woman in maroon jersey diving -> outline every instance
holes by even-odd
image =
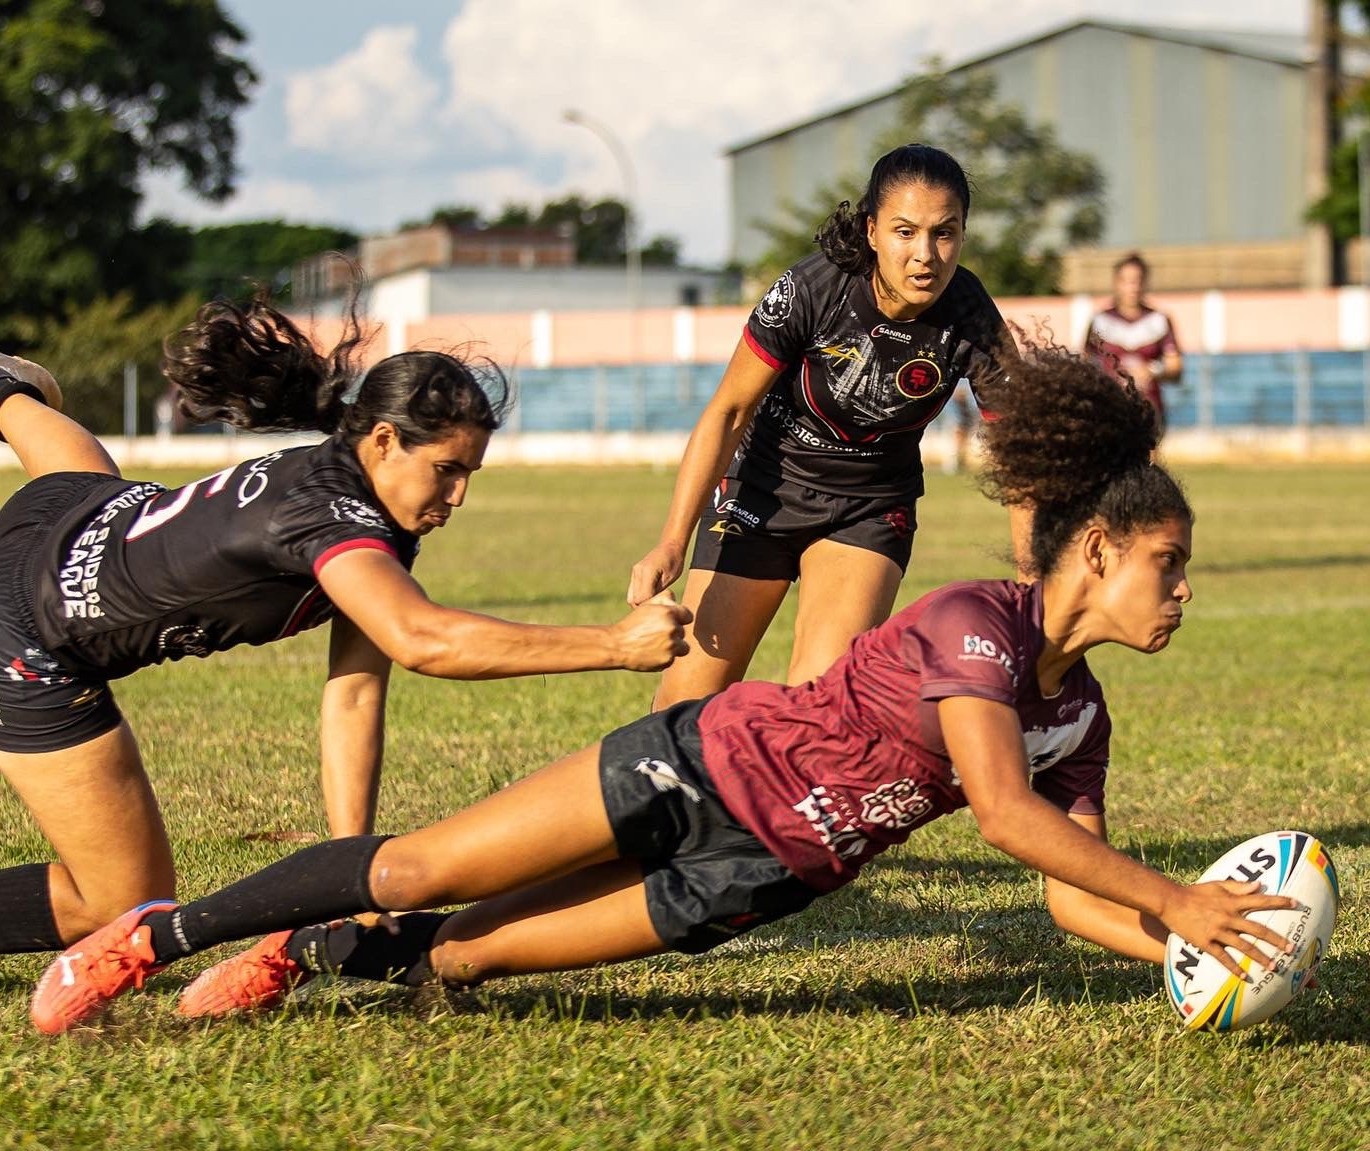
[[[971,203],[970,182],[955,158],[932,146],[909,143],[880,157],[855,208],[843,201],[815,237],[820,249],[785,271],[755,307],[715,393],[692,430],[658,542],[632,569],[627,601],[642,604],[680,577],[692,531],[695,542],[681,601],[694,612],[690,651],[663,674],[655,707],[703,696],[741,679],[790,586],[798,583],[797,611],[787,681],[800,684],[823,673],[859,633],[888,618],[911,555],[924,482],[920,445],[925,428],[948,403],[962,378],[977,381],[1012,370],[1015,345],[984,286],[959,260]],[[1025,516],[1015,518],[1015,545],[1024,534]]]
[[[987,841],[1045,874],[1048,908],[1061,927],[1127,955],[1160,962],[1168,932],[1177,931],[1237,971],[1227,947],[1269,962],[1259,945],[1286,950],[1288,942],[1242,913],[1293,904],[1238,882],[1181,885],[1108,846],[1103,812],[1111,726],[1101,689],[1084,656],[1106,642],[1153,654],[1167,647],[1188,601],[1192,511],[1176,482],[1150,459],[1156,430],[1148,403],[1083,359],[1049,349],[1031,354],[1012,387],[985,380],[982,393],[998,417],[987,426],[986,488],[1002,502],[1034,504],[1031,557],[1037,581],[969,580],[935,590],[866,634],[819,679],[800,685],[740,682],[711,697],[653,713],[433,826],[398,838],[359,837],[312,846],[220,892],[179,907],[138,908],[66,952],[40,980],[31,1010],[38,1029],[54,1034],[94,1015],[113,997],[175,959],[215,944],[270,932],[258,945],[204,973],[181,994],[180,1012],[199,1017],[273,1004],[291,985],[322,972],[414,983],[434,977],[468,987],[499,976],[583,967],[675,950],[692,954],[793,912],[854,879],[864,863],[932,819],[969,804]],[[456,913],[418,911],[377,927],[329,921],[364,911],[420,909],[469,903]]]
[[[0,953],[57,950],[115,917],[133,901],[173,897],[174,869],[168,838],[134,738],[108,683],[149,664],[278,640],[330,621],[330,653],[321,711],[321,760],[325,806],[333,835],[356,835],[372,830],[382,760],[385,700],[392,661],[431,677],[473,679],[605,668],[657,671],[684,649],[684,608],[658,601],[607,627],[529,626],[437,605],[410,574],[421,536],[443,524],[462,501],[502,415],[502,377],[438,352],[399,353],[371,366],[353,399],[361,332],[353,306],[339,348],[323,356],[290,320],[260,297],[245,305],[210,303],[168,348],[165,368],[190,415],[253,430],[315,430],[329,433],[322,443],[268,453],[173,490],[124,479],[98,440],[60,412],[60,390],[44,368],[12,357],[0,356],[0,429],[32,479],[0,509],[0,769],[55,848],[57,860],[0,869]]]

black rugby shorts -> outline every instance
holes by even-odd
[[[720,483],[697,526],[691,568],[756,579],[797,581],[803,551],[821,539],[869,550],[892,560],[903,573],[908,567],[916,525],[916,497],[901,496],[870,497],[819,492],[788,481],[758,485],[727,476]]]
[[[601,744],[600,776],[606,807],[620,854],[642,861],[649,914],[660,937],[669,948],[689,954],[699,954],[756,927],[805,909],[820,893],[797,878],[749,830],[740,825],[724,807],[703,764],[697,720],[704,701],[689,701],[639,720],[607,736]]]
[[[116,727],[123,719],[106,681],[79,677],[62,668],[43,648],[34,622],[35,564],[43,543],[62,514],[101,484],[124,485],[124,481],[94,473],[54,473],[25,484],[0,510],[0,750],[16,753],[36,753],[62,750],[82,744]]]

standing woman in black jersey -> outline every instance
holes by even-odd
[[[786,271],[756,306],[718,388],[691,432],[660,541],[632,570],[627,601],[644,604],[679,577],[692,530],[697,541],[682,600],[694,614],[690,652],[667,669],[657,694],[656,707],[703,696],[741,679],[792,582],[799,581],[799,603],[787,682],[802,683],[824,672],[857,635],[888,617],[911,553],[916,503],[923,490],[919,443],[924,429],[950,399],[960,378],[1003,373],[1015,357],[1014,345],[992,300],[973,274],[958,265],[972,195],[966,175],[952,155],[927,145],[910,143],[879,158],[855,211],[843,202],[816,235],[820,250]],[[1015,516],[1015,539],[1024,533]]]
[[[330,434],[321,444],[272,452],[174,490],[123,479],[98,440],[60,412],[60,390],[41,366],[0,356],[0,431],[32,478],[0,511],[0,770],[33,815],[59,860],[0,869],[0,953],[59,949],[111,919],[133,902],[172,897],[175,877],[167,835],[132,733],[107,683],[146,665],[280,639],[331,620],[328,675],[321,706],[321,776],[332,835],[362,835],[372,829],[382,758],[386,691],[392,662],[437,678],[476,679],[596,669],[659,670],[684,650],[685,611],[664,596],[609,626],[559,627],[521,624],[437,605],[409,574],[421,536],[443,524],[462,500],[503,412],[502,376],[493,367],[481,377],[458,357],[429,351],[396,354],[370,367],[350,403],[361,333],[353,300],[339,347],[325,357],[286,316],[259,296],[246,305],[209,303],[167,348],[164,368],[189,416],[255,430],[319,430]]]

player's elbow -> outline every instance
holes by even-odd
[[[982,805],[973,809],[982,838],[992,847],[1016,857],[1020,855],[1023,825],[1014,807],[1003,804]]]
[[[416,618],[397,622],[385,641],[384,649],[392,661],[408,671],[423,675],[451,678],[465,678],[454,657],[454,645],[444,630],[425,618]]]

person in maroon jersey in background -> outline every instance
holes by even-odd
[[[38,822],[60,861],[0,868],[0,953],[59,949],[121,913],[131,902],[174,895],[174,868],[166,831],[136,743],[107,683],[150,664],[276,640],[331,621],[329,663],[321,710],[321,767],[331,833],[352,836],[372,830],[383,753],[385,699],[392,660],[428,676],[473,679],[605,668],[657,671],[684,649],[685,610],[664,602],[645,605],[610,627],[555,627],[518,624],[435,604],[410,574],[421,536],[445,523],[462,500],[502,414],[501,376],[437,352],[404,352],[373,365],[350,403],[361,333],[353,307],[340,346],[326,357],[282,314],[259,297],[244,307],[211,303],[167,350],[165,369],[192,415],[255,430],[317,430],[332,433],[319,445],[276,451],[169,492],[160,485],[124,480],[98,440],[60,412],[60,390],[45,369],[14,357],[0,357],[0,430],[32,479],[0,509],[0,770]]]
[[[953,156],[927,145],[910,143],[879,158],[855,210],[844,201],[817,233],[818,250],[785,272],[754,309],[725,373],[690,436],[658,543],[632,568],[627,602],[641,604],[679,578],[692,531],[696,542],[681,601],[694,613],[691,649],[662,676],[655,707],[704,696],[740,679],[791,585],[798,582],[798,605],[787,682],[798,683],[820,676],[860,633],[888,617],[911,556],[918,500],[924,491],[920,442],[925,428],[951,399],[959,380],[1009,372],[1017,352],[997,308],[975,275],[958,264],[972,198],[967,176]],[[1026,533],[1015,520],[1015,542]]]
[[[1162,385],[1179,383],[1183,367],[1183,359],[1170,317],[1145,303],[1149,269],[1141,255],[1133,252],[1114,265],[1114,298],[1111,306],[1093,317],[1086,339],[1085,352],[1118,380],[1130,379],[1151,404],[1156,414],[1159,437],[1164,435],[1166,423]]]
[[[175,959],[215,944],[271,931],[257,946],[208,970],[182,992],[180,1011],[191,1017],[271,1005],[295,982],[323,972],[412,983],[437,976],[456,985],[677,951],[695,953],[790,913],[852,880],[867,861],[932,819],[969,804],[987,841],[1046,875],[1046,902],[1061,927],[1129,956],[1160,962],[1172,929],[1238,971],[1225,946],[1270,963],[1258,943],[1287,952],[1288,942],[1242,913],[1293,904],[1242,882],[1181,885],[1108,846],[1103,812],[1112,725],[1085,652],[1107,642],[1154,654],[1168,645],[1188,601],[1192,511],[1176,482],[1150,459],[1156,435],[1151,409],[1133,387],[1120,388],[1093,364],[1056,349],[1032,353],[1012,385],[988,382],[982,392],[998,418],[986,425],[983,483],[1001,502],[1034,504],[1031,558],[1038,581],[968,580],[933,591],[863,636],[820,678],[796,687],[753,681],[654,713],[433,826],[398,838],[361,837],[311,846],[230,887],[179,908],[136,909],[67,951],[40,980],[31,1009],[36,1027],[53,1034],[91,1017],[116,995]],[[390,927],[328,921],[362,911],[418,909],[468,902],[462,911],[403,914]]]

